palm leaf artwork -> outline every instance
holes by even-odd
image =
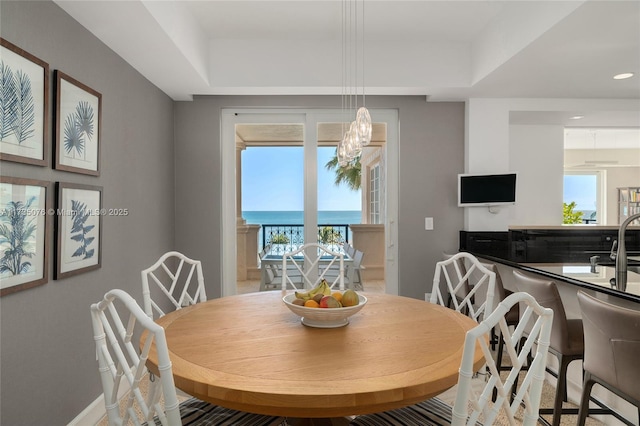
[[[14,76],[10,66],[4,63],[4,61],[0,61],[0,140],[5,141],[13,132],[13,124],[16,119],[15,111],[17,99]]]
[[[94,134],[94,111],[92,106],[86,101],[80,101],[76,106],[75,112],[67,115],[65,120],[64,135],[64,145],[66,153],[75,158],[76,153],[86,159],[86,139],[91,140]]]
[[[37,198],[34,196],[29,198],[26,202],[18,201],[9,201],[0,215],[0,246],[2,246],[2,256],[0,259],[0,275],[8,273],[12,275],[20,275],[31,271],[31,262],[22,260],[25,258],[32,258],[35,254],[35,250],[33,242],[37,228],[35,216],[28,220],[28,210],[32,204]]]
[[[94,129],[94,114],[93,109],[90,104],[86,101],[80,101],[76,107],[76,125],[80,133],[84,133],[85,136],[91,141],[93,135]]]
[[[351,190],[356,191],[361,188],[361,165],[359,156],[345,166],[340,166],[339,167],[337,153],[324,165],[327,170],[335,170],[336,174],[334,182],[336,186],[345,183]]]
[[[87,208],[86,204],[76,200],[71,200],[72,208],[72,223],[70,239],[80,244],[78,248],[73,252],[72,257],[82,257],[82,259],[87,259],[93,257],[94,253],[94,249],[89,249],[88,246],[94,241],[95,237],[88,237],[87,234],[94,229],[95,225],[85,225],[90,216],[90,212]]]
[[[31,85],[30,77],[26,74],[19,70],[14,76],[15,84],[16,99],[14,111],[15,111],[15,119],[12,123],[12,128],[13,132],[16,137],[19,144],[25,141],[34,135],[35,117],[35,108]]]
[[[65,121],[64,132],[64,144],[65,152],[74,156],[74,152],[76,152],[80,155],[84,152],[84,144],[85,144],[82,132],[80,132],[73,115],[68,115]]]

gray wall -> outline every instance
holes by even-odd
[[[2,0],[1,4],[0,36],[49,63],[51,80],[55,69],[59,69],[103,94],[101,177],[94,177],[52,170],[51,166],[41,167],[1,162],[1,175],[97,185],[104,188],[104,208],[129,208],[127,217],[104,217],[101,269],[5,296],[0,299],[0,424],[9,426],[22,425],[65,425],[101,394],[89,309],[90,304],[98,301],[110,288],[123,288],[141,301],[140,270],[152,264],[163,252],[174,248],[173,102],[52,2],[21,1],[17,2]],[[50,107],[53,107],[53,84],[51,84]],[[51,258],[49,277],[53,273],[53,258]],[[53,238],[49,246],[53,251]]]
[[[400,126],[398,247],[399,291],[401,295],[422,298],[431,285],[435,264],[440,258],[443,251],[456,251],[458,247],[458,233],[463,223],[463,210],[457,207],[457,174],[464,171],[464,103],[427,103],[424,97],[397,96],[387,97],[367,96],[367,107],[372,108],[393,108],[399,110]],[[193,102],[177,102],[175,106],[176,200],[176,246],[178,250],[192,253],[203,261],[204,274],[208,277],[220,277],[221,213],[225,206],[221,205],[220,130],[221,109],[243,107],[340,108],[340,98],[327,96],[203,96],[195,98]],[[220,296],[220,283],[207,278],[207,295]],[[424,231],[424,217],[434,217],[434,231]]]

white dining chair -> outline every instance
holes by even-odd
[[[364,269],[362,262],[364,254],[362,251],[353,249],[350,262],[345,261],[344,270],[345,268],[345,288],[362,291],[364,290],[361,275],[361,270]],[[338,273],[338,265],[334,265],[326,271],[325,276],[327,280],[334,280]]]
[[[254,414],[233,410],[210,404],[192,397],[179,404],[173,377],[171,362],[164,329],[150,318],[130,295],[123,290],[115,289],[106,293],[101,301],[90,306],[98,368],[103,388],[108,424],[111,426],[131,424],[160,424],[164,426],[220,424],[230,425],[261,426],[279,424],[282,418]],[[158,360],[158,374],[154,382],[150,383],[146,395],[141,385],[146,379],[148,373],[145,363],[154,344]],[[122,406],[118,400],[118,393],[125,388],[129,389]]]
[[[478,322],[492,312],[496,281],[496,274],[483,265],[475,256],[466,252],[460,252],[436,263],[436,264],[430,301],[466,314]],[[471,277],[475,278],[473,287],[469,286],[469,281]],[[441,278],[444,278],[444,283],[441,288]]]
[[[532,296],[522,291],[511,295],[501,302],[493,312],[474,328],[467,332],[459,372],[458,382],[453,406],[446,403],[437,397],[406,407],[379,413],[358,416],[349,423],[353,426],[385,426],[392,425],[415,426],[442,425],[449,424],[453,426],[507,424],[512,425],[535,426],[537,422],[552,325],[553,311],[538,304]],[[489,339],[493,327],[499,327],[505,339],[505,346],[513,362],[510,370],[503,381],[491,355]],[[484,386],[479,390],[471,384],[474,376],[474,355],[477,347],[480,347],[484,355],[490,375]],[[524,319],[512,333],[504,317],[516,303],[525,308],[523,315]],[[525,365],[529,366],[521,386],[510,403],[511,391],[516,379]],[[525,335],[524,323],[533,322],[532,334]],[[527,359],[535,344],[535,355],[531,361]],[[497,399],[492,403],[494,388],[497,392]]]
[[[337,286],[341,291],[345,289],[344,278],[344,257],[342,253],[337,253],[318,243],[309,243],[301,246],[295,250],[284,254],[282,261],[282,283],[281,287],[284,292],[289,286],[298,291],[304,288],[309,289],[315,287],[322,279],[326,279],[330,287],[333,289]],[[327,274],[334,264],[338,266],[338,272],[334,277]],[[293,277],[301,279],[299,281]]]
[[[207,300],[201,263],[199,260],[194,260],[177,251],[170,251],[161,256],[153,265],[141,272],[144,310],[154,320],[154,316],[161,317],[167,312],[179,309],[200,302]],[[170,310],[165,307],[170,306]]]

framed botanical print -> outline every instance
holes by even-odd
[[[57,233],[55,279],[64,278],[96,269],[101,267],[102,203],[102,187],[58,182],[57,187],[57,220],[56,235]]]
[[[49,94],[49,67],[47,63],[6,40],[0,38],[0,120],[0,160],[10,161],[42,166],[46,166],[48,162]]]
[[[50,182],[29,179],[0,176],[0,296],[2,296],[43,284],[48,281],[48,259],[52,210],[50,210],[50,190],[51,186]]]
[[[55,138],[55,169],[96,176],[100,175],[100,157],[101,109],[102,95],[84,84],[56,69],[55,74],[56,111]]]

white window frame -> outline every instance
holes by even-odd
[[[241,123],[303,123],[305,127],[304,135],[305,159],[304,193],[305,200],[304,205],[305,241],[311,241],[317,239],[317,151],[306,147],[315,146],[317,139],[317,122],[342,122],[345,114],[341,109],[278,109],[226,108],[221,111],[221,140],[222,204],[221,243],[221,295],[226,296],[236,294],[237,279],[236,202],[236,181],[235,170],[236,158],[235,125]],[[399,183],[399,115],[397,109],[370,109],[373,122],[387,122],[386,160],[384,169],[385,173],[384,179],[386,187],[385,195],[386,199],[383,217],[385,228],[385,270],[386,294],[398,294],[397,234],[398,201]]]

